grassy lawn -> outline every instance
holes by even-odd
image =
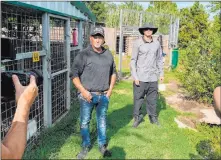
[[[108,113],[108,126],[109,148],[112,152],[112,159],[146,159],[150,158],[159,159],[182,159],[199,158],[198,150],[200,143],[201,145],[208,140],[217,141],[213,143],[220,142],[220,127],[210,127],[202,125],[198,127],[198,132],[186,129],[180,129],[174,121],[174,118],[180,114],[166,104],[164,98],[161,94],[159,97],[157,110],[159,115],[159,120],[162,126],[160,127],[151,124],[145,115],[145,121],[142,123],[135,129],[131,127],[133,122],[132,117],[133,102],[132,93],[132,82],[124,81],[117,84],[113,92],[110,102]],[[55,127],[48,129],[45,133],[40,136],[38,143],[33,149],[27,149],[23,158],[28,159],[72,159],[76,158],[76,155],[80,150],[81,139],[79,129],[79,105],[77,103],[72,106],[70,111],[67,116],[58,123]],[[93,147],[86,158],[89,159],[98,159],[102,158],[99,152],[96,137],[96,131],[95,118],[93,118],[91,122],[91,135]],[[142,113],[145,114],[145,108],[143,107]],[[93,113],[93,117],[95,117],[95,113]],[[220,146],[216,144],[216,148]]]

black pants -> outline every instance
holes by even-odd
[[[135,85],[135,83],[133,83],[133,87],[134,101],[134,109],[133,114],[134,116],[138,116],[140,113],[141,107],[143,103],[145,95],[146,97],[146,108],[147,114],[149,114],[151,116],[157,116],[156,110],[158,94],[158,82],[141,82],[140,80],[140,85],[138,86]]]

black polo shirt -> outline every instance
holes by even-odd
[[[116,68],[113,57],[110,51],[102,47],[102,53],[98,53],[94,51],[91,45],[89,45],[86,49],[82,50],[76,57],[72,66],[70,73],[70,78],[72,79],[76,77],[79,77],[81,82],[85,89],[89,91],[97,92],[104,91],[108,90],[110,85],[111,76],[116,73]]]

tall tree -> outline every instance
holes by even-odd
[[[195,2],[193,6],[189,8],[185,8],[181,10],[180,32],[179,37],[179,45],[182,50],[184,54],[182,56],[184,67],[182,74],[182,79],[183,85],[188,92],[191,97],[201,101],[211,103],[213,99],[212,97],[213,91],[216,87],[220,85],[220,67],[221,69],[220,60],[221,60],[220,53],[220,33],[220,20],[215,18],[212,22],[208,21],[209,14],[208,16],[203,5],[199,4],[199,2]]]
[[[93,12],[97,19],[97,22],[105,22],[105,20],[107,16],[107,10],[108,10],[107,6],[107,2],[95,1],[85,1],[86,6]]]
[[[150,4],[146,10],[147,12],[158,13],[162,13],[169,14],[178,15],[179,11],[178,10],[177,4],[171,1],[151,1]]]
[[[105,20],[105,23],[107,27],[119,27],[120,15],[120,11],[117,5],[113,3],[109,3],[111,2],[107,3],[107,8],[109,8],[107,12],[107,16]]]
[[[143,22],[146,23],[151,23],[157,26],[159,29],[158,31],[163,34],[169,34],[169,30],[171,22],[172,19],[172,24],[175,20],[175,17],[178,16],[179,12],[176,3],[174,3],[170,1],[161,1],[163,2],[157,1],[151,1],[150,4],[146,10],[147,13],[144,15],[143,16]],[[174,17],[171,17],[172,16]]]
[[[210,2],[209,8],[210,6],[210,11],[214,13],[214,12],[218,14],[221,14],[221,2]]]
[[[201,34],[202,36],[202,32],[207,30],[209,25],[208,20],[208,15],[205,10],[204,6],[198,2],[195,2],[193,6],[191,8],[187,8],[181,9],[180,29],[179,30],[179,47],[184,48],[188,47],[190,42],[195,42],[195,40],[199,40],[200,36]]]

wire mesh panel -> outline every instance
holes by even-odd
[[[141,13],[141,12],[134,10],[123,10],[122,21],[122,26],[135,26],[135,27],[140,25]]]
[[[53,17],[50,17],[50,35],[51,55],[51,74],[55,73],[56,74],[52,79],[51,85],[52,85],[52,97],[51,101],[52,105],[52,123],[53,123],[63,115],[67,110],[67,73],[62,70],[67,69],[67,54],[65,50],[66,45],[65,36],[65,20]],[[63,72],[58,74],[59,71]]]
[[[12,100],[7,102],[1,101],[1,120],[2,118],[1,125],[1,138],[3,139],[6,135],[8,131],[11,126],[14,115],[16,109],[16,105],[15,100]]]
[[[42,12],[36,10],[24,8],[7,4],[1,2],[1,18],[2,16],[1,23],[2,28],[1,31],[1,42],[2,46],[5,46],[1,48],[2,55],[2,59],[8,59],[10,54],[11,55],[15,55],[14,56],[19,53],[38,51],[42,50]]]
[[[51,17],[50,22],[50,37],[51,55],[51,69],[52,73],[54,73],[64,69],[67,68],[67,62],[65,48],[64,32],[65,30],[65,20],[63,20],[56,18]]]
[[[78,49],[76,50],[71,51],[70,56],[71,57],[70,61],[71,67],[73,63],[75,58],[79,52],[81,50]]]
[[[86,48],[90,43],[89,36],[90,38],[90,33],[92,28],[92,24],[88,22],[83,22],[82,28],[83,26],[82,30],[83,28],[83,48]]]
[[[67,88],[67,73],[61,73],[63,74],[56,75],[52,80],[52,121],[53,123],[64,114],[67,110],[66,104],[67,96],[67,92],[66,94]]]
[[[43,111],[43,84],[39,85],[41,86],[38,86],[39,90],[39,94],[35,100],[30,110],[29,118],[28,137],[27,136],[28,141],[28,145],[32,143],[36,140],[37,136],[44,127],[43,124],[44,120]],[[3,97],[1,97],[1,114],[2,118],[1,127],[1,133],[2,139],[4,138],[10,127],[13,119],[16,108],[16,104],[14,99],[6,99]],[[1,63],[2,71],[27,71],[31,69],[37,69],[41,71],[42,71],[42,59],[41,57],[39,62],[32,62],[32,59],[26,59],[10,61],[2,61]]]

